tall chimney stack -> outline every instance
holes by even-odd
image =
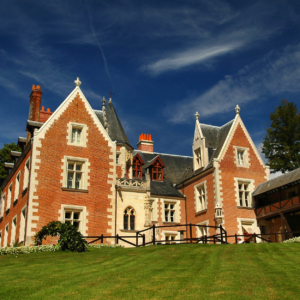
[[[32,87],[32,91],[30,95],[30,100],[29,113],[28,120],[35,121],[39,122],[40,108],[42,95],[42,91],[40,86],[38,84],[37,86],[33,85]]]
[[[139,137],[139,141],[137,145],[137,150],[143,151],[146,152],[153,153],[153,146],[154,142],[152,140],[151,134],[141,134]]]

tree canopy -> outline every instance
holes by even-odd
[[[21,148],[14,143],[10,143],[12,144],[4,144],[4,146],[1,150],[0,148],[0,186],[6,177],[7,177],[8,173],[4,168],[4,163],[7,162],[13,162],[13,161],[10,157],[10,152],[13,151],[21,151]]]
[[[270,114],[271,123],[269,128],[267,128],[267,133],[263,141],[262,152],[268,160],[267,166],[269,164],[272,173],[280,171],[283,173],[293,170],[300,167],[300,115],[296,106],[293,102],[289,102],[286,100],[281,100],[281,104]]]

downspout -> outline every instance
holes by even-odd
[[[118,187],[119,186],[115,185],[115,245],[116,243],[117,227],[117,197]]]

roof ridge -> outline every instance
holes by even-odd
[[[181,157],[194,158],[191,156],[177,155],[173,154],[161,153],[156,152],[148,153],[148,152],[144,154],[154,154],[163,155],[176,156]],[[143,151],[139,150],[133,150],[136,151],[144,153]]]
[[[212,127],[219,128],[219,129],[227,125],[231,122],[235,120],[233,119],[224,124],[220,126],[212,125],[208,124],[200,123],[200,125],[208,126]]]

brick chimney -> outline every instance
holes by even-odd
[[[38,84],[35,88],[35,85],[32,86],[32,91],[30,95],[30,100],[29,113],[28,120],[35,121],[39,122],[40,110],[41,101],[42,95],[42,91],[40,86]]]
[[[39,118],[39,122],[45,123],[53,113],[53,112],[50,111],[50,108],[47,108],[47,111],[45,111],[45,107],[43,105],[42,108],[40,112]]]
[[[137,144],[137,150],[153,153],[153,146],[154,142],[152,141],[151,134],[141,134],[139,137],[139,142]]]

